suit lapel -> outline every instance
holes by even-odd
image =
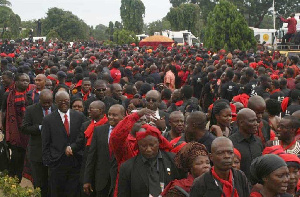
[[[135,166],[141,177],[148,189],[149,184],[148,177],[148,172],[147,174],[148,169],[148,165],[147,167],[143,161],[142,162],[142,158],[141,154],[138,154],[136,161],[136,165]]]
[[[42,106],[41,107],[40,103],[38,103],[37,108],[37,113],[38,117],[44,117]]]
[[[110,125],[109,124],[105,124],[104,129],[103,127],[104,131],[103,129],[103,133],[104,147],[105,151],[109,157],[109,152],[108,141],[108,137]]]
[[[70,125],[70,131],[69,129],[70,133],[70,135],[71,139],[75,134],[76,137],[75,130],[76,129],[75,126],[76,124],[73,123],[77,120],[75,120],[75,115],[74,111],[70,109],[70,119],[69,117]]]

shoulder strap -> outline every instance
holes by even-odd
[[[187,197],[191,196],[188,194],[190,193],[188,193],[181,187],[176,185],[174,188],[175,188],[185,195]]]

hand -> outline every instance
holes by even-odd
[[[155,112],[149,109],[145,108],[141,109],[141,110],[137,112],[140,117],[143,117],[141,116],[146,115],[146,117],[149,116],[155,116]]]
[[[93,191],[92,187],[90,183],[85,183],[83,186],[84,192],[88,195],[90,195],[91,191],[92,193]]]
[[[216,135],[218,137],[222,137],[223,135],[222,129],[217,125],[212,125],[210,129],[210,131]]]
[[[65,152],[66,155],[68,156],[72,156],[73,154],[72,150],[70,146],[67,146]]]
[[[158,119],[154,121],[153,121],[158,129],[162,132],[163,131],[166,129],[166,124],[164,116],[162,119]]]

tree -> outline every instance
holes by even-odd
[[[97,25],[93,31],[93,35],[96,40],[105,40],[109,39],[109,34],[107,34],[107,31],[108,27],[102,24],[98,24],[100,25]]]
[[[47,35],[52,30],[58,34],[61,39],[68,41],[89,39],[90,28],[84,21],[80,19],[75,15],[68,11],[65,11],[61,9],[57,8],[50,8],[47,13],[47,14],[46,18],[42,20],[42,27],[43,25],[42,31],[44,35]]]
[[[163,20],[158,20],[150,23],[148,24],[145,32],[149,35],[154,35],[155,32],[162,32],[162,31],[171,29],[171,25],[169,21],[165,18],[161,19]]]
[[[11,6],[11,2],[6,0],[0,0],[0,6]]]
[[[121,4],[120,11],[121,18],[125,29],[132,31],[137,34],[141,33],[143,28],[144,21],[143,20],[145,13],[145,7],[142,1],[140,0],[121,0]]]
[[[174,31],[181,30],[188,30],[194,33],[196,33],[196,25],[200,18],[200,9],[198,5],[197,5],[189,3],[185,4],[181,4],[179,7],[171,8],[166,17],[170,23],[171,25],[172,30],[176,30]]]
[[[3,39],[5,34],[5,38],[9,38],[9,39],[18,37],[20,32],[19,28],[21,25],[21,20],[18,14],[17,16],[9,7],[4,6],[0,6],[0,27],[2,30],[2,34],[1,36]],[[9,31],[9,33],[4,33],[7,31]]]
[[[114,42],[120,45],[135,43],[139,42],[138,41],[138,38],[136,37],[134,32],[133,31],[129,31],[125,29],[120,29],[122,30],[116,30],[113,35],[113,38]]]
[[[206,28],[205,33],[205,38],[204,45],[209,48],[211,47],[216,50],[222,49],[223,48],[227,50],[231,50],[238,49],[245,50],[250,48],[255,47],[256,43],[253,32],[248,26],[245,19],[242,15],[233,4],[225,0],[220,0],[219,4],[215,6],[214,10],[209,14]]]

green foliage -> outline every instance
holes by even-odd
[[[105,40],[109,39],[109,34],[107,34],[108,27],[104,26],[106,25],[101,24],[97,25],[93,31],[93,34],[92,32],[94,39],[99,40]]]
[[[53,30],[50,30],[46,37],[47,37],[47,41],[50,40],[57,39],[61,39],[59,35],[56,31],[52,29]]]
[[[20,38],[24,39],[29,37],[29,33],[31,29],[30,28],[26,28],[28,29],[21,31],[21,32],[19,36]]]
[[[137,34],[141,33],[143,29],[143,25],[144,23],[143,19],[145,14],[145,7],[142,1],[140,0],[121,0],[121,4],[120,11],[121,18],[125,29],[132,31]]]
[[[43,35],[48,35],[50,32],[52,30],[58,34],[60,38],[67,41],[80,40],[88,39],[90,31],[88,26],[84,21],[80,19],[75,15],[68,11],[65,11],[61,9],[54,7],[56,8],[50,8],[47,13],[47,17],[46,18],[42,20],[42,29]]]
[[[138,42],[138,38],[136,37],[134,32],[133,31],[129,31],[125,29],[121,29],[123,30],[116,30],[113,35],[113,38],[114,42],[120,45],[127,44],[136,43]]]
[[[161,20],[159,20],[149,23],[146,28],[145,32],[149,35],[154,35],[154,32],[162,32],[162,31],[171,29],[171,25],[169,21],[164,18]]]
[[[6,0],[0,0],[0,6],[11,6],[11,2]]]
[[[0,6],[0,28],[4,30],[2,34],[2,38],[5,39],[9,39],[16,38],[18,37],[20,32],[19,28],[21,25],[21,20],[19,16],[20,15],[14,14],[14,12],[8,7],[4,6]],[[8,28],[9,33],[6,32],[6,28]]]
[[[205,32],[205,41],[204,43],[205,47],[211,47],[215,50],[218,50],[222,48],[229,50],[239,49],[244,50],[248,49],[252,47],[255,47],[256,43],[252,30],[248,26],[244,18],[233,4],[225,0],[221,0],[219,4],[215,6],[214,10],[209,15]]]
[[[1,173],[0,176],[0,188],[5,196],[8,197],[40,197],[41,195],[40,189],[39,188],[35,189],[27,187],[24,188],[19,185],[18,182],[18,178],[13,178],[8,176],[7,173]],[[0,195],[1,197],[1,193]]]
[[[196,31],[196,25],[198,22],[200,18],[200,9],[198,5],[188,3],[186,4],[181,4],[179,7],[171,8],[166,17],[169,22],[170,22],[172,30],[176,31],[181,30],[189,30],[193,33],[197,32]]]

